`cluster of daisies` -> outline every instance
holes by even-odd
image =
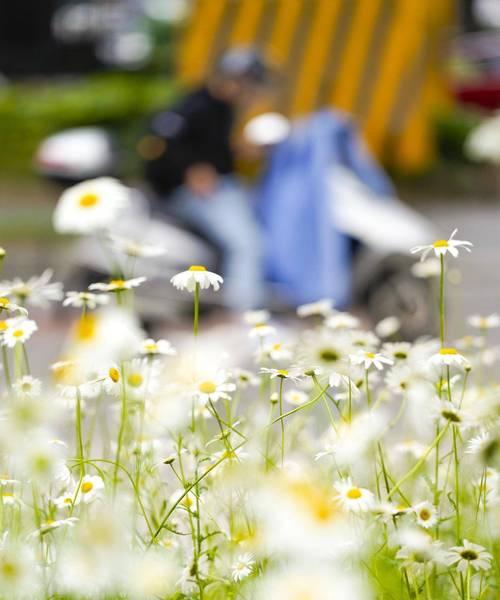
[[[446,336],[446,262],[471,244],[451,237],[413,250],[427,259],[415,265],[415,276],[441,277],[440,332],[409,343],[398,338],[400,323],[390,316],[369,332],[357,316],[336,310],[330,299],[300,306],[292,328],[265,310],[243,313],[235,349],[198,327],[199,305],[207,288],[220,289],[223,278],[197,264],[174,276],[171,283],[193,300],[193,330],[176,344],[147,335],[134,311],[134,289],[149,282],[125,270],[82,291],[63,291],[49,270],[37,278],[1,282],[2,401],[0,417],[0,598],[13,599],[313,600],[488,599],[498,598],[498,557],[500,550],[499,393],[494,374],[500,351],[489,341],[489,331],[500,326],[500,315],[475,315],[469,318],[470,335],[452,342]],[[55,227],[62,232],[95,235],[110,241],[117,258],[156,257],[161,251],[124,238],[113,238],[108,230],[128,201],[127,190],[117,182],[97,179],[66,190],[55,212]],[[30,371],[31,337],[43,335],[42,309],[57,302],[73,310],[74,322],[47,378]],[[38,333],[33,314],[40,315]]]

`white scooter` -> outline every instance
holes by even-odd
[[[347,171],[332,167],[331,178],[338,194],[340,178],[343,202],[331,203],[336,226],[356,242],[357,249],[353,258],[354,305],[365,307],[374,323],[389,315],[398,317],[402,324],[402,336],[411,339],[429,331],[433,325],[435,316],[428,302],[428,281],[412,277],[410,268],[414,261],[407,249],[435,238],[432,226],[420,215],[395,199],[387,207],[371,199],[369,190]],[[136,188],[133,194],[134,199],[129,210],[114,226],[114,234],[165,246],[165,255],[153,259],[137,259],[133,272],[148,277],[148,286],[142,286],[138,295],[138,309],[147,320],[173,317],[186,308],[185,297],[168,284],[170,277],[188,264],[203,264],[210,268],[217,269],[218,253],[209,243],[174,222],[155,214],[147,192]],[[119,156],[113,138],[106,130],[94,126],[66,130],[51,136],[42,142],[36,154],[35,165],[39,174],[65,185],[71,185],[85,179],[107,175],[117,175],[119,171]],[[110,269],[110,261],[104,245],[91,237],[83,237],[74,242],[69,258],[67,278],[79,286],[106,276]],[[271,147],[289,133],[290,124],[280,114],[266,114],[255,118],[247,124],[244,134],[251,143]],[[269,287],[270,308],[287,310]],[[215,294],[204,296],[206,302],[216,306],[221,297]]]

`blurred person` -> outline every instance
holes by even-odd
[[[263,300],[262,247],[260,233],[247,190],[234,174],[235,149],[230,141],[236,112],[253,101],[268,79],[269,69],[264,60],[257,52],[249,49],[232,49],[223,54],[217,63],[214,71],[203,86],[188,93],[172,107],[156,115],[151,121],[151,132],[160,144],[160,154],[146,163],[146,177],[158,196],[161,210],[173,216],[211,241],[222,253],[222,271],[226,280],[224,288],[226,306],[236,310],[255,308],[261,305]]]

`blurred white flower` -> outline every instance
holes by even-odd
[[[60,233],[89,234],[104,230],[114,225],[121,212],[128,207],[130,200],[130,190],[115,179],[106,177],[85,181],[65,190],[61,196],[54,212],[53,219],[54,228]]]
[[[475,315],[471,315],[467,320],[471,326],[482,330],[486,330],[494,328],[500,327],[500,316],[496,313],[487,316]]]
[[[66,293],[66,297],[63,302],[63,306],[72,306],[78,308],[84,307],[88,309],[95,309],[99,305],[107,305],[110,297],[105,294],[95,294],[91,292],[84,292],[70,291]]]
[[[333,312],[333,308],[334,304],[331,299],[323,299],[315,302],[305,304],[301,305],[297,308],[297,315],[302,318],[305,318],[311,316],[320,316],[325,317],[329,315]]]
[[[385,365],[393,365],[394,361],[383,355],[379,353],[370,352],[362,351],[358,351],[358,353],[350,355],[350,359],[353,364],[358,365],[363,365],[365,369],[369,369],[373,366],[378,370],[383,370]]]
[[[12,387],[18,396],[39,397],[41,393],[42,383],[40,380],[33,377],[29,375],[26,375],[12,383]]]
[[[388,317],[383,319],[376,324],[375,329],[375,333],[381,338],[387,338],[392,336],[400,330],[401,326],[401,322],[398,318],[393,316]]]
[[[249,553],[246,553],[238,556],[236,562],[231,566],[232,572],[232,577],[233,581],[237,582],[242,580],[249,576],[252,572],[255,562],[253,555]]]
[[[193,265],[186,271],[179,273],[171,278],[171,282],[174,287],[180,290],[186,290],[189,292],[194,292],[197,284],[201,290],[211,287],[216,291],[218,290],[223,282],[223,278],[219,275],[209,271],[203,266]]]
[[[415,277],[422,278],[427,278],[438,277],[440,274],[440,260],[434,257],[433,257],[417,262],[413,265],[411,269],[412,273]]]
[[[2,344],[13,349],[18,343],[24,343],[29,340],[32,335],[38,328],[35,321],[21,317],[7,320],[7,328],[3,331],[1,340]]]
[[[160,339],[156,341],[151,338],[149,338],[141,342],[140,349],[140,353],[144,355],[151,356],[172,356],[177,354],[177,352],[170,342],[164,339]]]
[[[360,320],[356,317],[346,312],[334,312],[332,315],[325,319],[325,323],[326,327],[333,329],[352,329],[360,326]]]
[[[51,301],[57,301],[61,300],[63,296],[62,285],[60,282],[50,282],[53,275],[53,269],[47,269],[39,276],[34,276],[25,281],[17,277],[10,281],[4,281],[0,283],[0,295],[5,296],[14,296],[18,302],[44,308],[48,307]]]
[[[8,298],[4,297],[0,297],[0,311],[14,312],[18,312],[23,316],[27,316],[28,312],[25,308],[11,302]]]
[[[133,258],[148,258],[161,256],[165,254],[166,250],[163,246],[146,244],[137,242],[109,232],[108,239],[112,248],[116,251]]]
[[[440,349],[437,353],[431,356],[429,360],[431,364],[439,366],[454,366],[462,368],[467,368],[469,365],[467,359],[454,348],[450,347],[446,347]]]
[[[126,290],[130,290],[134,288],[139,287],[142,283],[146,281],[146,277],[138,277],[127,280],[123,279],[113,279],[106,283],[94,283],[89,285],[89,290],[94,291],[92,290],[107,292],[120,292]]]

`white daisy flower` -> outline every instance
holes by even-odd
[[[246,553],[238,556],[236,562],[231,566],[232,572],[232,577],[233,581],[237,582],[242,580],[249,576],[252,572],[255,562],[253,555],[249,553]]]
[[[462,546],[455,546],[450,549],[446,556],[445,561],[448,566],[456,565],[458,572],[466,572],[470,565],[476,571],[481,570],[488,571],[491,567],[492,555],[482,546],[470,542],[465,538]]]
[[[35,321],[21,317],[13,319],[9,319],[7,322],[7,328],[3,331],[2,340],[2,344],[13,349],[18,343],[25,343],[38,328]]]
[[[54,228],[60,233],[88,234],[103,230],[113,226],[121,212],[128,207],[130,200],[130,190],[115,179],[107,177],[103,177],[85,181],[65,190],[58,201],[53,217]]]
[[[305,392],[295,389],[286,391],[284,395],[284,400],[290,404],[297,406],[302,404],[308,400],[308,396]]]
[[[455,229],[448,240],[440,239],[429,245],[416,246],[410,249],[411,254],[422,252],[421,260],[424,261],[430,252],[434,251],[436,257],[444,256],[448,253],[457,258],[459,254],[458,248],[463,248],[469,252],[470,252],[469,246],[473,245],[471,242],[458,240],[453,239],[458,230]]]
[[[360,326],[360,320],[356,317],[346,312],[335,312],[334,314],[328,317],[325,321],[325,325],[330,328],[335,330],[340,329],[353,329]]]
[[[303,373],[297,369],[286,369],[264,368],[264,367],[260,369],[260,373],[269,375],[271,379],[279,378],[282,379],[289,379],[295,382],[299,381],[303,377]]]
[[[278,342],[264,344],[257,352],[259,360],[263,360],[265,358],[269,358],[274,361],[287,361],[291,360],[292,356],[292,352],[289,346],[279,342]]]
[[[146,281],[146,277],[137,277],[130,279],[126,280],[122,279],[113,279],[106,283],[94,283],[89,286],[89,290],[93,290],[107,292],[120,292],[125,290],[129,290],[140,286],[144,282]]]
[[[49,520],[42,523],[39,529],[35,530],[29,537],[36,537],[44,535],[49,532],[62,527],[73,527],[80,520],[75,517],[68,517],[68,518],[56,520]]]
[[[220,399],[231,400],[230,392],[234,392],[236,389],[236,385],[227,381],[227,373],[221,370],[212,377],[207,377],[196,383],[194,392],[202,405],[206,404],[210,401],[215,402]]]
[[[487,431],[481,431],[478,435],[471,438],[467,443],[467,447],[464,453],[471,454],[479,454],[483,452],[485,448],[489,446],[491,439],[491,434]]]
[[[177,354],[176,350],[169,341],[164,339],[160,339],[156,341],[151,338],[149,338],[141,342],[140,349],[140,353],[144,355],[151,356],[172,356]]]
[[[319,316],[326,317],[332,313],[334,304],[331,299],[322,299],[315,302],[305,304],[298,306],[297,311],[297,315],[301,318],[305,318],[311,316]]]
[[[258,323],[254,325],[248,334],[250,338],[262,338],[277,334],[276,333],[276,329],[272,326],[264,322],[265,323]]]
[[[426,529],[430,528],[436,524],[438,519],[437,510],[431,502],[427,501],[424,501],[419,503],[412,507],[413,512],[415,513],[418,525]]]
[[[336,482],[334,486],[337,493],[335,498],[342,506],[345,510],[356,513],[368,511],[374,504],[374,494],[370,491],[368,489],[359,487],[353,484],[351,479],[349,477],[348,479]]]
[[[411,270],[412,273],[415,277],[424,279],[428,278],[437,277],[440,275],[440,260],[434,257],[433,257],[426,260],[422,260],[412,265]]]
[[[23,307],[11,302],[8,298],[4,297],[0,297],[0,312],[4,310],[10,312],[17,312],[24,316],[28,316],[28,311]]]
[[[140,243],[112,233],[108,233],[108,240],[113,249],[126,255],[133,258],[151,258],[161,256],[165,254],[167,249],[162,246]]]
[[[29,375],[26,375],[12,383],[12,387],[18,396],[25,396],[30,398],[34,398],[40,396],[41,392],[42,383],[40,380],[33,377]]]
[[[365,369],[369,369],[373,366],[378,370],[383,370],[385,365],[393,365],[394,361],[383,355],[379,353],[369,352],[363,351],[359,351],[358,353],[350,355],[349,358],[353,364],[358,365],[363,365]]]
[[[377,323],[374,329],[376,334],[381,338],[388,338],[392,336],[400,330],[401,326],[401,320],[394,316],[390,316],[383,319]]]
[[[431,364],[439,366],[454,366],[462,368],[468,368],[470,365],[466,358],[461,354],[453,347],[445,347],[440,349],[437,353],[432,355],[429,360]]]
[[[467,320],[471,326],[482,330],[486,330],[494,328],[500,327],[500,316],[496,313],[487,316],[475,315],[471,315]]]
[[[81,499],[85,504],[90,503],[100,496],[105,487],[103,480],[100,476],[95,476],[85,475],[82,479],[78,493],[79,500]]]
[[[263,309],[257,310],[251,310],[243,312],[243,319],[246,324],[253,326],[266,323],[270,320],[271,316],[270,311]]]
[[[75,505],[79,504],[81,499],[80,495],[75,496],[75,491],[71,491],[52,499],[53,504],[60,510],[69,510]]]
[[[63,298],[62,284],[59,282],[50,282],[53,275],[53,269],[47,269],[39,276],[34,276],[25,281],[17,277],[11,281],[5,281],[0,284],[0,296],[13,296],[22,304],[26,303],[33,306],[44,308],[48,307],[51,301],[59,301]]]
[[[93,310],[98,306],[105,305],[109,302],[109,297],[105,294],[95,294],[91,292],[85,292],[70,291],[66,293],[66,297],[63,302],[63,306],[72,306],[78,308],[84,307]]]
[[[216,291],[219,290],[220,286],[223,282],[223,278],[219,275],[209,271],[204,266],[196,265],[192,265],[189,269],[178,274],[172,277],[170,281],[174,287],[180,290],[186,290],[189,292],[194,292],[197,284],[201,290],[211,287]]]

